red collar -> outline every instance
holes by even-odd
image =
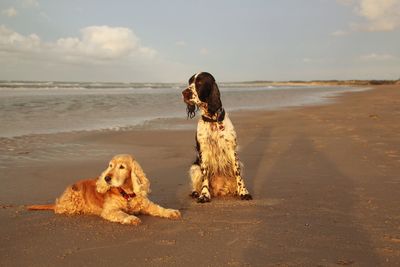
[[[125,192],[122,188],[118,188],[119,191],[122,197],[123,197],[127,200],[131,200],[132,198],[136,197],[136,194],[135,193],[131,193],[131,194]]]
[[[225,116],[225,110],[222,108],[221,108],[217,111],[216,115],[216,119],[211,118],[207,116],[202,115],[202,117],[203,121],[212,123],[216,122],[220,123],[224,120]]]

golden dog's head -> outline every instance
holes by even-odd
[[[100,193],[104,193],[108,191],[111,187],[119,188],[117,187],[126,188],[130,188],[136,195],[145,196],[150,192],[150,183],[145,174],[140,166],[132,156],[125,154],[120,154],[122,155],[117,155],[112,158],[106,170],[104,170],[98,179],[96,183],[96,190]]]

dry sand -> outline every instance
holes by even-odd
[[[188,197],[189,189],[188,168],[194,158],[194,130],[174,130],[166,131],[152,130],[109,132],[89,132],[36,137],[45,144],[58,143],[59,156],[55,157],[40,147],[32,147],[27,141],[26,146],[13,149],[21,160],[8,162],[1,170],[0,205],[0,266],[7,266],[282,266],[400,266],[400,85],[375,87],[374,90],[346,94],[338,97],[336,103],[323,106],[306,107],[272,112],[243,112],[230,114],[237,131],[241,149],[240,156],[245,165],[245,178],[255,200],[243,201],[235,199],[214,199],[210,204],[198,204]],[[51,203],[66,186],[79,179],[96,176],[103,170],[111,156],[117,153],[130,153],[135,155],[152,181],[152,199],[164,206],[181,209],[183,216],[181,222],[140,215],[143,223],[137,227],[114,224],[93,216],[71,216],[55,215],[50,212],[25,212],[23,204]],[[3,146],[12,146],[13,140],[3,141]],[[38,156],[28,161],[25,156],[31,154]],[[187,121],[194,125],[197,121]]]

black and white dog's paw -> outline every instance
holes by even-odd
[[[253,199],[251,195],[248,193],[246,194],[240,195],[241,200],[252,200]]]
[[[200,195],[202,196],[198,197],[197,202],[199,203],[203,203],[210,202],[211,200],[211,198],[209,196],[205,195]]]

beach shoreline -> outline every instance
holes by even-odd
[[[11,83],[22,88],[0,88],[0,114],[3,124],[8,126],[0,129],[0,146],[6,138],[22,137],[26,140],[29,135],[41,135],[84,131],[145,129],[149,128],[170,129],[186,127],[187,123],[179,126],[176,122],[184,118],[185,105],[181,100],[181,91],[185,88],[185,84],[178,87],[168,84],[159,84],[155,87],[149,87],[145,84],[136,84],[133,88],[123,84],[88,84],[80,88],[79,83],[70,85],[62,83],[48,89],[46,84],[40,83],[27,84]],[[220,86],[226,111],[233,112],[241,110],[274,110],[290,107],[314,105],[327,102],[332,97],[345,92],[363,90],[363,88],[346,86],[302,85],[278,85],[252,84],[233,84]]]
[[[188,197],[189,187],[188,169],[194,157],[194,137],[197,120],[177,119],[177,123],[185,125],[182,129],[138,129],[119,131],[92,131],[44,136],[37,135],[39,146],[29,147],[29,139],[18,148],[10,146],[16,157],[2,166],[2,182],[0,203],[1,235],[0,263],[5,266],[29,264],[29,266],[58,265],[106,265],[110,264],[156,266],[160,265],[243,266],[329,266],[342,265],[367,266],[400,265],[400,223],[398,200],[400,164],[400,85],[383,85],[367,91],[346,93],[336,96],[333,103],[271,111],[240,111],[229,114],[238,133],[239,155],[245,166],[245,181],[255,200],[247,202],[234,199],[215,199],[209,204],[198,204]],[[24,205],[52,202],[70,184],[77,180],[99,175],[111,157],[119,153],[128,153],[135,156],[152,182],[151,199],[163,206],[181,209],[184,219],[176,222],[142,215],[143,224],[137,227],[117,225],[92,216],[58,216],[48,212],[29,212],[24,210]]]

